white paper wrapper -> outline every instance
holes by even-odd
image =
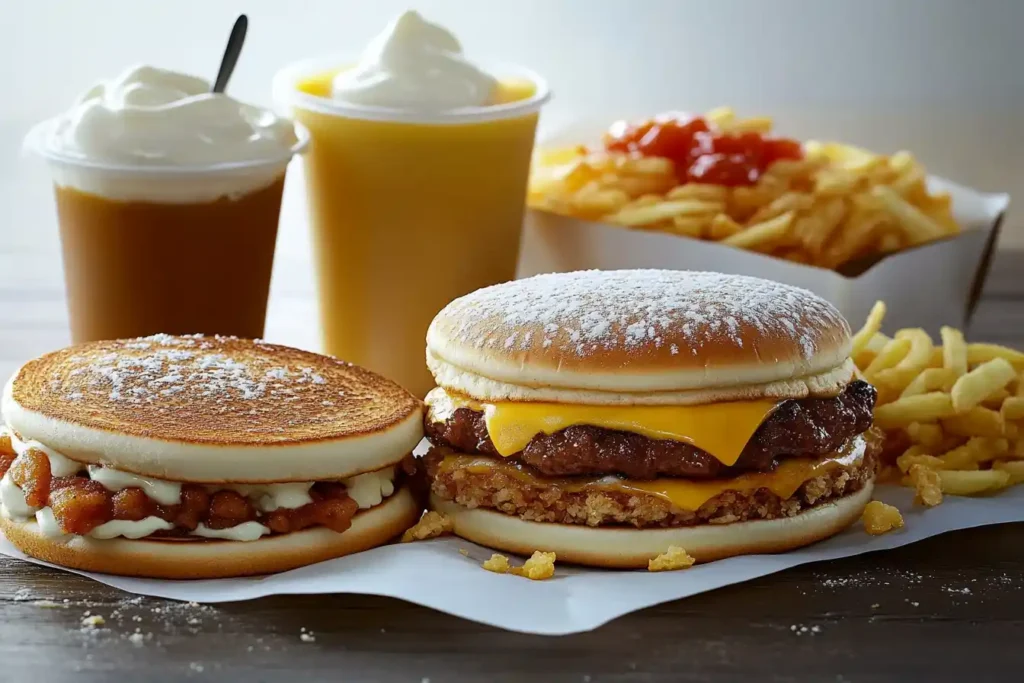
[[[657,268],[681,270],[705,270],[761,277],[808,289],[834,303],[854,327],[861,323],[876,300],[885,300],[888,307],[887,320],[901,327],[922,327],[935,334],[942,325],[965,327],[977,303],[1010,196],[1003,194],[984,194],[938,178],[928,178],[932,190],[951,192],[955,217],[965,230],[958,236],[889,255],[855,277],[700,240],[581,220],[532,209],[527,212],[517,274],[520,278],[541,273],[594,269]],[[564,130],[548,137],[544,145],[559,145],[597,138],[591,125]]]
[[[904,513],[906,528],[878,537],[867,536],[859,522],[840,535],[816,545],[783,554],[737,557],[674,572],[612,571],[559,566],[552,580],[538,581],[487,572],[480,565],[492,551],[455,538],[389,546],[268,577],[190,581],[150,580],[77,572],[105,584],[137,594],[205,603],[235,601],[280,594],[358,593],[394,597],[499,628],[533,634],[558,635],[589,631],[617,617],[650,606],[764,576],[798,565],[901,546],[951,530],[1024,520],[1024,487],[1017,487],[991,498],[948,497],[938,508],[926,509],[912,506],[912,490],[885,485],[876,489],[875,497],[898,506]],[[27,558],[0,536],[0,553],[39,564],[47,564]],[[468,558],[457,552],[461,549],[469,550]]]

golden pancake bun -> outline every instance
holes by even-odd
[[[255,541],[212,540],[191,538],[182,540],[144,538],[136,540],[121,538],[99,540],[75,535],[66,541],[51,538],[41,533],[35,520],[20,522],[0,517],[0,529],[8,540],[27,555],[54,564],[81,570],[127,576],[173,579],[196,579],[233,577],[266,574],[284,571],[366,550],[383,544],[401,533],[415,523],[421,509],[408,489],[403,488],[377,506],[359,512],[353,519],[351,528],[340,534],[322,526],[285,534],[268,536]]]
[[[679,546],[700,563],[734,556],[782,552],[805,546],[832,536],[847,528],[860,517],[873,492],[872,480],[860,490],[829,503],[817,506],[792,517],[721,524],[709,524],[672,528],[641,529],[621,527],[597,527],[529,521],[486,508],[472,509],[431,495],[430,507],[449,516],[453,520],[455,533],[462,538],[492,548],[527,556],[536,551],[555,552],[558,561],[605,568],[646,568],[649,561],[672,546]]]
[[[778,386],[777,397],[837,394],[852,376],[850,327],[836,308],[810,291],[753,277],[700,272],[656,270],[617,271],[587,271],[542,275],[481,289],[451,302],[435,317],[427,333],[427,362],[441,387],[482,400],[550,400],[572,402],[616,403],[615,395],[662,395],[660,402],[681,402],[678,396],[708,394],[706,400],[751,397],[759,386]]]
[[[157,335],[141,339],[93,342],[49,353],[23,365],[4,389],[2,406],[4,421],[24,440],[36,440],[76,461],[101,464],[137,474],[176,481],[206,483],[247,483],[339,479],[395,464],[411,451],[422,437],[422,403],[397,384],[367,370],[327,356],[258,341],[219,337]]]

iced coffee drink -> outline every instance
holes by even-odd
[[[48,160],[54,183],[72,336],[75,342],[148,335],[161,332],[262,336],[286,169],[290,159],[303,145],[291,120],[212,92],[206,80],[142,65],[91,89],[67,112],[36,127],[26,142]]]

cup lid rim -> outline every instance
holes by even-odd
[[[23,151],[34,153],[54,165],[75,167],[103,172],[163,175],[184,175],[241,172],[285,164],[295,156],[305,152],[310,142],[310,134],[307,128],[298,122],[292,121],[297,140],[287,151],[280,154],[262,158],[201,164],[175,165],[114,163],[91,159],[66,153],[48,147],[44,142],[59,120],[59,116],[39,122],[28,131],[23,142]]]

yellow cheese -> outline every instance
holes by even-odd
[[[749,493],[764,488],[782,499],[790,498],[806,481],[822,475],[837,467],[853,465],[863,458],[866,446],[862,436],[849,440],[847,447],[833,455],[822,458],[790,458],[782,460],[773,472],[750,472],[733,478],[701,481],[670,478],[643,481],[608,477],[584,479],[578,478],[547,478],[535,476],[515,464],[481,456],[461,455],[448,455],[440,465],[440,470],[463,469],[472,473],[482,474],[495,469],[533,485],[554,487],[571,492],[594,490],[608,490],[636,494],[649,494],[662,499],[683,510],[696,511],[706,502],[727,491]]]
[[[854,447],[845,452],[819,459],[809,458],[790,458],[782,460],[774,471],[766,473],[756,472],[745,473],[733,479],[698,481],[666,478],[648,481],[623,480],[620,485],[623,490],[647,493],[657,496],[684,510],[697,510],[707,501],[727,491],[751,492],[761,488],[766,488],[781,499],[787,499],[793,496],[803,483],[826,473],[834,467],[852,465],[862,458],[864,453],[864,443],[861,438],[850,442]]]
[[[502,402],[483,405],[487,430],[496,450],[505,457],[520,452],[538,434],[552,434],[574,425],[587,425],[636,433],[650,438],[686,442],[707,452],[727,466],[735,464],[745,446],[761,424],[779,404],[775,401],[759,400],[729,402],[688,406],[606,406],[548,403]]]

